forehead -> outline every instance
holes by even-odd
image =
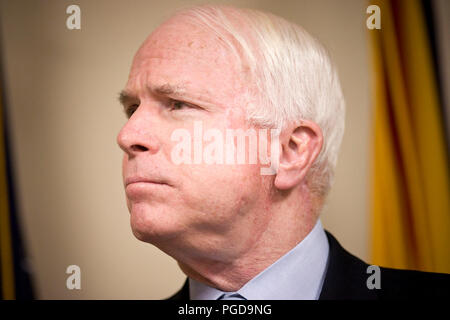
[[[242,74],[240,61],[226,45],[220,37],[211,31],[194,24],[182,17],[174,17],[167,21],[151,34],[137,52],[133,61],[127,86],[128,89],[137,90],[152,86],[159,86],[168,83],[174,86],[182,86],[200,93],[211,93],[224,96],[235,93],[242,88]]]

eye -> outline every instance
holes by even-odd
[[[189,107],[191,105],[184,102],[177,100],[170,100],[169,105],[169,109],[172,111],[174,111]]]
[[[129,106],[128,105],[125,109],[125,112],[127,117],[130,118],[137,109],[139,106],[140,105],[134,104]]]

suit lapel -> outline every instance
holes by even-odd
[[[367,279],[370,275],[366,273],[368,265],[345,250],[331,234],[326,231],[326,233],[329,243],[329,251],[328,264],[324,282],[319,300],[365,299],[363,300],[377,299],[377,290],[369,290],[366,285]]]

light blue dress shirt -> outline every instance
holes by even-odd
[[[319,219],[316,224],[309,234],[298,244],[292,249],[275,262],[252,279],[239,289],[236,293],[248,300],[316,300],[319,298],[326,272],[329,249],[328,239]],[[224,292],[189,278],[189,290],[191,300],[216,300],[224,294],[229,292]]]

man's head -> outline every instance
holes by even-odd
[[[260,12],[223,7],[197,7],[175,14],[148,37],[135,56],[127,84],[120,97],[130,118],[119,134],[118,143],[125,152],[123,162],[123,174],[133,233],[140,239],[154,244],[173,256],[189,265],[191,260],[210,259],[223,262],[232,262],[246,255],[260,245],[278,241],[289,233],[306,234],[314,224],[325,196],[329,188],[344,127],[344,104],[337,76],[324,49],[302,29],[280,18]],[[178,143],[173,132],[190,133],[193,138],[192,150],[201,145],[206,154],[209,141],[225,140],[227,130],[257,130],[264,129],[280,129],[279,139],[267,142],[279,154],[277,172],[273,175],[261,175],[262,163],[249,163],[249,155],[246,164],[206,163],[204,155],[181,154],[193,158],[190,162],[174,163],[174,152]],[[249,152],[250,142],[244,151]]]

